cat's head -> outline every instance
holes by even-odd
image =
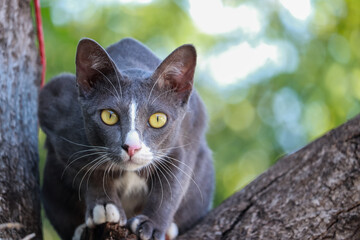
[[[192,45],[183,45],[175,50],[152,72],[139,69],[128,69],[120,71],[104,48],[91,39],[82,39],[78,45],[76,57],[76,75],[79,92],[79,97],[85,124],[85,128],[88,140],[92,145],[102,147],[106,153],[106,157],[112,162],[116,162],[121,169],[128,170],[139,170],[157,159],[161,158],[174,147],[174,143],[177,139],[182,137],[180,131],[182,122],[187,110],[187,105],[192,91],[194,74],[196,62],[196,51]],[[121,56],[124,60],[128,56]]]

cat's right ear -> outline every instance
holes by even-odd
[[[77,83],[79,87],[80,94],[87,94],[91,92],[96,88],[98,82],[106,79],[109,74],[115,74],[120,75],[120,73],[114,71],[117,71],[115,65],[108,54],[104,48],[100,46],[97,42],[88,38],[84,38],[79,41],[77,48],[76,57],[76,73]]]
[[[173,90],[175,98],[181,102],[181,104],[186,103],[192,90],[193,86],[193,80],[196,64],[196,51],[194,46],[190,44],[186,44],[179,47],[172,52],[157,68],[152,76],[152,78],[159,87],[165,91],[169,89]]]

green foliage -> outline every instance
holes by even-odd
[[[216,172],[216,183],[215,206],[232,194],[240,189],[276,162],[278,158],[299,148],[359,113],[360,85],[360,32],[357,28],[360,24],[360,2],[353,0],[312,0],[313,13],[306,22],[287,22],[291,17],[280,4],[268,4],[264,7],[264,1],[223,1],[233,8],[249,3],[263,15],[263,33],[253,36],[240,31],[218,34],[204,34],[196,26],[188,12],[189,5],[187,1],[171,1],[159,0],[146,4],[98,4],[102,1],[89,1],[88,5],[74,4],[74,8],[62,9],[60,3],[69,4],[73,2],[62,0],[53,1],[47,0],[42,2],[47,60],[47,80],[62,72],[74,72],[74,61],[76,46],[81,37],[91,37],[106,47],[124,37],[131,36],[145,43],[159,55],[164,57],[180,44],[192,43],[197,47],[199,56],[196,86],[206,105],[209,113],[208,142],[214,153]],[[292,46],[287,53],[290,58],[284,60],[294,64],[287,68],[274,73],[271,67],[259,69],[230,85],[221,84],[222,79],[216,79],[204,64],[213,57],[217,58],[224,51],[243,42],[248,42],[250,46],[256,46],[263,41],[282,41],[280,47]],[[56,239],[46,221],[45,228],[45,239]],[[41,170],[44,163],[44,150],[40,146]],[[243,65],[234,63],[237,69],[242,70]],[[39,142],[42,147],[44,138],[41,133]],[[204,13],[208,10],[204,0]],[[254,56],[248,55],[249,61]]]

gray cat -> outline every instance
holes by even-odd
[[[134,39],[126,38],[104,49],[92,39],[83,39],[79,42],[76,55],[76,75],[64,74],[56,77],[41,90],[39,101],[39,112],[40,126],[46,134],[47,159],[44,174],[44,182],[42,191],[45,210],[48,217],[62,239],[79,239],[84,226],[94,227],[105,222],[114,222],[123,226],[127,225],[141,239],[164,239],[165,235],[171,239],[189,229],[205,215],[210,208],[214,186],[214,173],[211,154],[205,139],[206,116],[203,104],[193,87],[193,79],[196,62],[196,51],[192,45],[184,45],[176,49],[163,61],[158,58],[146,47]]]

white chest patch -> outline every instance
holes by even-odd
[[[128,218],[134,216],[142,207],[145,202],[148,191],[148,187],[144,179],[140,177],[134,172],[126,171],[116,183],[122,205],[125,211]]]
[[[133,195],[139,192],[148,192],[148,187],[145,181],[145,179],[139,177],[137,174],[133,172],[127,171],[128,172],[124,173],[117,183],[118,184],[118,188],[121,192],[123,196]]]

